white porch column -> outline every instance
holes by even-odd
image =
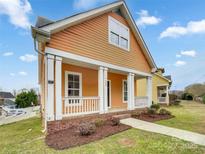
[[[166,104],[169,105],[169,85],[167,85],[166,88]]]
[[[147,92],[148,102],[148,106],[149,108],[152,104],[152,77],[148,77],[146,78],[147,80]]]
[[[106,68],[104,68],[104,83],[103,81],[104,85],[104,112],[107,113],[108,111],[108,102],[107,89],[107,82],[108,74],[107,76],[108,72],[108,69]]]
[[[104,113],[104,68],[103,67],[99,67],[98,72],[98,95],[100,99],[99,104],[99,109],[101,114]]]
[[[52,55],[47,55],[47,81],[46,85],[47,83],[47,94],[46,111],[46,120],[49,121],[53,121],[54,119],[54,56]]]
[[[127,106],[128,110],[133,110],[134,108],[134,74],[130,73],[129,73],[127,77],[127,84],[128,88],[127,86],[128,90],[128,102]]]
[[[135,85],[134,74],[131,74],[131,110],[135,110],[134,109],[135,104],[134,106],[135,103],[135,93],[134,92],[135,88],[134,90]]]
[[[61,120],[62,118],[62,93],[61,88],[62,90],[61,86],[62,88],[62,58],[57,56],[56,55],[55,71],[55,95],[56,111],[56,120]]]

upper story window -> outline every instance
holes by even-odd
[[[129,28],[124,25],[115,19],[109,16],[109,43],[110,43],[124,49],[129,51],[130,42],[129,33]]]

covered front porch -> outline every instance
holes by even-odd
[[[161,104],[167,104],[168,106],[169,102],[169,85],[163,84],[165,85],[159,85],[157,86],[157,90],[158,102]]]
[[[78,116],[97,113],[102,114],[113,112],[124,111],[129,110],[133,110],[137,108],[144,108],[150,106],[152,101],[152,78],[151,74],[120,67],[114,65],[108,64],[91,59],[80,56],[75,56],[64,54],[63,56],[59,53],[53,54],[49,49],[47,54],[45,57],[46,70],[45,81],[45,86],[47,90],[46,105],[45,109],[47,121],[60,120],[66,117]],[[146,78],[147,84],[147,92],[145,96],[137,96],[137,90],[136,86],[137,84],[137,80],[142,78]]]

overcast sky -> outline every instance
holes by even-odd
[[[196,82],[205,82],[205,14],[204,12],[205,0],[174,0],[170,1],[158,0],[126,0],[129,8],[159,68],[160,67],[164,67],[166,71],[166,74],[172,74],[173,84],[172,89],[182,89],[188,84]],[[34,25],[37,16],[44,16],[52,20],[56,20],[84,11],[100,6],[113,1],[114,0],[30,0],[0,0],[0,71],[0,88],[7,90],[37,87],[37,55],[34,51],[33,46],[33,41],[30,32],[30,25]]]

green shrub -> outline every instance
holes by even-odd
[[[38,98],[34,90],[30,90],[29,92],[23,92],[17,95],[16,99],[15,103],[16,102],[17,107],[22,108],[30,107],[31,106],[38,105]]]
[[[157,112],[160,108],[160,104],[158,103],[154,103],[156,104],[152,104],[150,108],[155,109],[156,109]]]
[[[171,115],[171,112],[163,108],[162,107],[159,111],[159,114],[162,115]]]
[[[182,95],[182,99],[185,100],[193,100],[193,95],[190,93],[185,93],[183,94]]]
[[[96,127],[99,127],[105,124],[105,121],[103,119],[99,118],[94,121],[96,122],[94,122]]]
[[[148,108],[147,113],[153,115],[151,114],[156,114],[157,112],[156,108]]]

